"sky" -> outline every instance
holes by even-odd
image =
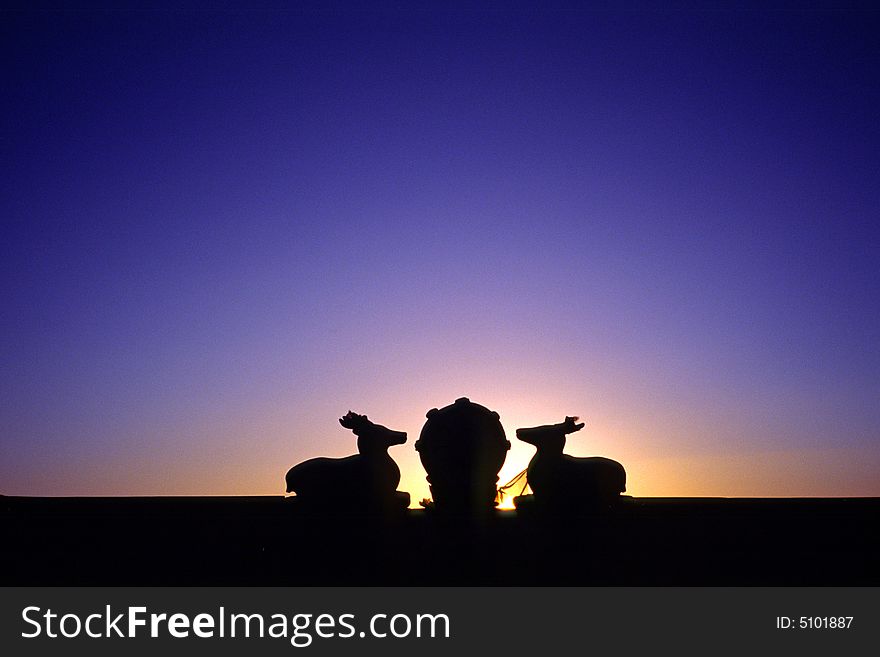
[[[534,448],[514,439],[515,429],[581,415],[587,427],[568,439],[568,453],[612,457],[627,466],[629,494],[640,496],[880,496],[880,47],[878,14],[797,12],[433,11],[417,11],[155,12],[4,14],[0,26],[2,150],[0,197],[0,493],[10,495],[204,495],[283,494],[286,469],[305,458],[354,454],[355,438],[336,421],[350,409],[409,434],[408,444],[390,449],[414,502],[429,495],[414,445],[428,410],[465,396],[498,412],[513,446],[501,474],[502,483],[526,467]]]

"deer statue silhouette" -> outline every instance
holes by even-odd
[[[609,507],[626,489],[626,475],[623,465],[613,460],[601,457],[576,457],[563,453],[567,434],[577,432],[585,426],[577,417],[566,417],[564,423],[517,429],[516,434],[518,439],[535,446],[537,450],[530,462],[526,472],[528,486],[533,490],[533,501],[536,507],[546,511],[559,510],[584,509],[595,510]],[[514,499],[518,508],[529,496]]]
[[[353,431],[357,438],[358,454],[342,458],[332,458],[322,457],[310,459],[292,467],[286,474],[286,489],[288,493],[295,493],[299,504],[324,509],[355,509],[406,508],[409,503],[409,494],[396,491],[400,478],[400,470],[388,452],[389,446],[405,444],[407,436],[406,432],[395,431],[374,423],[365,415],[360,415],[350,411],[338,421],[342,426]]]

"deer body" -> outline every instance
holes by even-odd
[[[340,420],[341,425],[353,430],[358,436],[358,454],[342,458],[318,457],[303,462],[288,470],[286,477],[286,491],[294,494],[304,502],[319,501],[323,504],[335,504],[358,505],[387,500],[395,496],[400,479],[400,470],[388,452],[388,446],[405,443],[407,433],[395,431],[369,421],[367,417],[350,412]]]
[[[575,425],[576,418],[566,418],[565,422],[559,424],[518,430],[516,437],[535,446],[537,450],[529,464],[527,472],[528,483],[534,494],[536,502],[552,507],[595,505],[607,505],[626,489],[626,474],[622,465],[614,460],[602,457],[576,457],[562,453],[566,440],[566,434],[578,430],[585,425]]]

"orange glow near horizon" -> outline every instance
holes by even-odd
[[[601,455],[621,462],[627,470],[627,495],[642,497],[734,496],[880,496],[880,456],[875,449],[806,447],[796,429],[775,424],[774,409],[747,399],[706,397],[698,384],[685,388],[673,372],[634,371],[612,360],[575,361],[566,357],[564,347],[549,343],[527,350],[522,342],[484,339],[452,352],[433,353],[428,343],[399,342],[392,356],[380,363],[368,350],[354,359],[323,360],[321,385],[297,389],[281,381],[257,398],[239,400],[145,425],[141,432],[129,432],[126,441],[108,442],[100,454],[74,452],[66,459],[47,460],[40,472],[14,473],[1,493],[15,495],[284,495],[284,473],[294,464],[316,456],[342,457],[356,452],[356,438],[337,422],[348,409],[367,414],[373,421],[408,433],[407,443],[388,450],[402,471],[399,489],[410,493],[413,508],[430,493],[415,445],[429,408],[446,406],[462,395],[499,413],[511,447],[497,483],[503,485],[527,466],[535,448],[514,438],[516,428],[558,422],[568,415],[579,415],[587,426],[568,438],[565,452],[577,456]],[[738,409],[751,406],[749,414]]]
[[[419,508],[419,500],[430,497],[426,476],[413,445],[424,421],[424,411],[411,412],[409,408],[425,409],[454,401],[455,394],[442,389],[438,394],[421,393],[407,405],[407,412],[382,412],[393,405],[380,394],[356,403],[328,406],[314,430],[304,431],[291,410],[259,408],[233,422],[224,417],[192,427],[181,439],[176,450],[154,451],[146,443],[141,451],[122,458],[110,452],[101,459],[77,463],[65,472],[48,471],[45,483],[2,492],[15,495],[284,495],[283,476],[290,465],[317,456],[341,457],[356,452],[355,438],[336,421],[349,408],[366,411],[374,421],[408,432],[407,444],[389,450],[402,472],[399,490],[411,493],[411,508]],[[511,395],[506,403],[496,402],[502,395],[479,389],[467,396],[499,412],[512,447],[498,477],[501,486],[526,467],[535,449],[515,439],[515,428],[559,421],[567,414],[581,413],[588,426],[568,438],[565,452],[578,456],[602,455],[620,461],[627,469],[627,494],[637,497],[690,497],[713,496],[748,497],[802,496],[831,497],[879,496],[880,486],[875,476],[880,467],[875,454],[852,449],[758,449],[738,450],[693,438],[675,441],[659,433],[639,432],[639,427],[613,423],[596,412],[570,402],[553,400],[550,392],[532,397]],[[215,448],[210,454],[187,446],[200,444],[209,439]],[[512,508],[511,496],[500,507]],[[300,422],[316,422],[310,414]]]

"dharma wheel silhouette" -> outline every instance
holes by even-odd
[[[432,409],[426,413],[427,420],[415,445],[426,473],[436,510],[459,513],[483,513],[494,508],[498,475],[511,445],[506,438],[498,413],[463,397],[441,409]]]

